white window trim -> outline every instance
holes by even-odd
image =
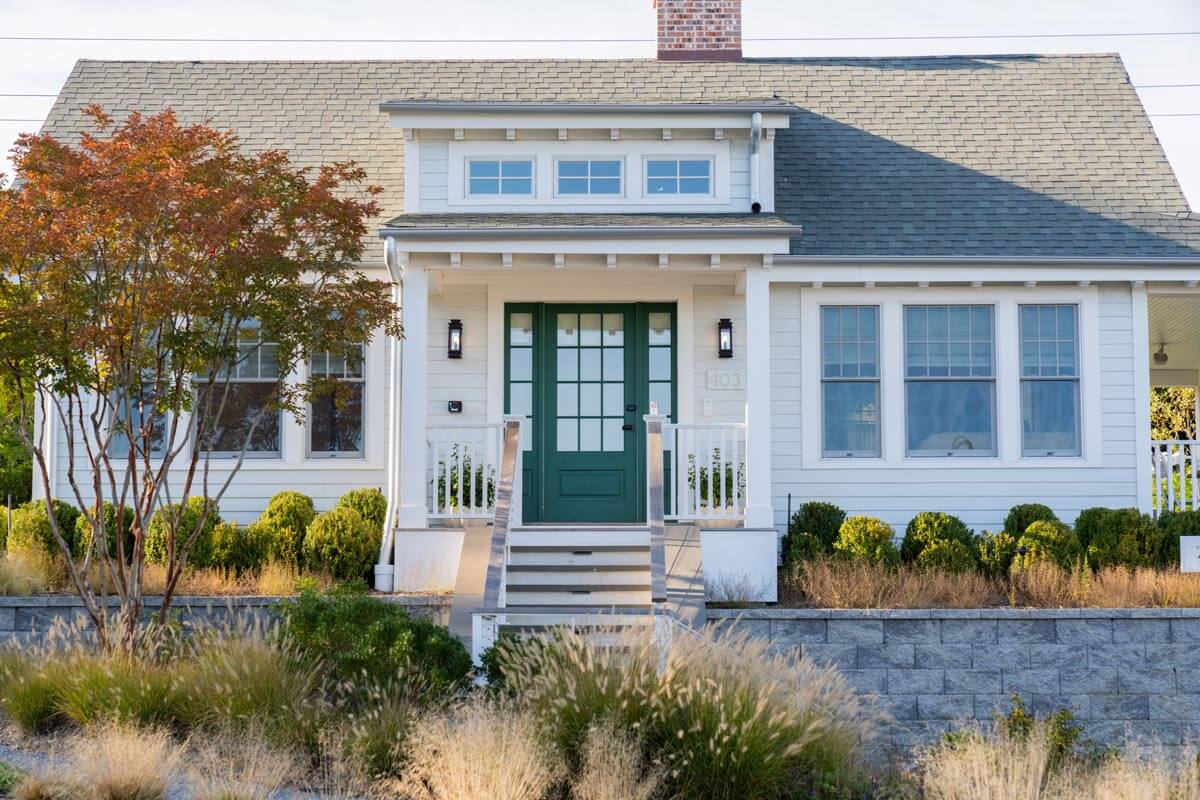
[[[369,420],[367,412],[370,388],[369,379],[369,347],[364,343],[361,347],[361,378],[334,378],[338,380],[362,385],[361,416],[361,448],[357,451],[316,451],[312,450],[313,412],[311,401],[307,405],[304,426],[304,441],[305,445],[304,456],[306,461],[365,461],[369,432]],[[303,370],[308,378],[312,377],[311,362],[306,361]]]
[[[679,198],[694,199],[701,201],[710,200],[715,196],[716,188],[716,174],[717,166],[714,158],[709,157],[667,154],[642,155],[641,184],[642,196],[647,199],[666,202],[679,202]],[[648,185],[650,179],[648,167],[650,161],[673,161],[677,163],[675,180],[680,180],[678,163],[684,161],[703,161],[708,160],[709,166],[709,179],[710,189],[708,193],[701,194],[695,193],[651,194]]]
[[[652,209],[717,211],[722,206],[732,206],[732,140],[668,140],[634,139],[615,141],[578,140],[515,141],[510,143],[493,141],[448,141],[447,146],[447,205],[458,211],[499,207],[518,207],[524,210],[569,211],[576,207],[601,207],[614,211],[635,208],[641,212]],[[712,193],[708,195],[647,195],[645,191],[645,160],[662,158],[689,159],[709,158],[713,164]],[[557,195],[555,161],[560,158],[569,160],[598,159],[621,159],[623,163],[623,195]],[[531,158],[534,162],[534,195],[470,195],[467,190],[468,160],[518,160]]]
[[[536,198],[538,191],[538,159],[534,155],[526,153],[516,153],[507,155],[483,154],[468,155],[463,161],[460,190],[464,198],[469,198],[472,203],[491,202],[502,204],[511,203],[514,199],[521,200]],[[470,177],[469,162],[486,162],[488,161],[505,162],[503,161],[517,162],[524,161],[529,162],[531,170],[531,194],[504,194],[502,190],[503,168],[501,165],[498,179],[498,194],[472,194],[469,187]]]
[[[801,345],[802,463],[804,468],[839,469],[922,469],[1073,468],[1102,466],[1101,441],[1099,315],[1097,287],[1057,287],[919,288],[802,288],[801,293]],[[993,304],[996,369],[996,455],[966,458],[906,455],[905,440],[903,306],[928,304]],[[1080,456],[1022,456],[1018,308],[1022,304],[1073,304],[1078,306],[1082,447]],[[826,457],[822,454],[820,354],[820,307],[824,305],[878,305],[880,309],[880,354],[881,456]]]
[[[565,154],[561,153],[553,156],[552,175],[552,196],[557,200],[562,200],[566,202],[598,202],[602,203],[621,202],[627,199],[628,193],[628,184],[627,179],[628,167],[627,160],[623,155],[615,154],[602,155],[592,154]],[[589,192],[582,194],[564,194],[559,192],[559,165],[561,161],[617,161],[619,165],[619,191],[614,194],[594,194],[590,192],[591,185],[590,164],[588,182]]]

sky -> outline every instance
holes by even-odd
[[[295,59],[557,57],[654,57],[654,13],[651,0],[417,0],[207,0],[201,3],[166,0],[0,0],[0,146],[5,152],[20,131],[37,129],[54,98],[10,96],[16,94],[55,94],[77,59]],[[1200,211],[1200,0],[790,0],[743,0],[744,55],[768,57],[1104,52],[1120,53],[1193,209]],[[33,41],[8,37],[279,39],[420,39],[420,43]],[[12,174],[6,159],[0,161],[0,171]],[[1117,33],[1173,34],[1148,36],[1110,35]],[[454,42],[461,39],[526,41]],[[1059,34],[1109,34],[1082,37]]]

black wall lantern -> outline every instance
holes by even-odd
[[[462,340],[463,326],[460,319],[451,319],[448,324],[447,357],[453,359],[462,359]]]
[[[733,326],[731,320],[727,318],[721,318],[718,323],[718,354],[719,358],[733,358]]]

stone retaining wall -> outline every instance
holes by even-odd
[[[64,595],[39,595],[30,597],[0,597],[0,643],[17,642],[23,644],[35,644],[44,640],[55,625],[90,625],[82,603],[77,597]],[[171,610],[182,622],[194,624],[204,622],[218,624],[255,620],[266,621],[272,619],[272,609],[281,601],[280,597],[210,597],[185,596],[174,599]],[[442,625],[449,624],[449,598],[441,595],[392,595],[381,597],[404,607],[415,615],[432,619]],[[146,601],[147,613],[153,613],[160,607],[161,597],[147,597]]]
[[[761,609],[745,611],[709,609],[709,621],[722,620],[766,638],[776,647],[798,647],[804,656],[838,666],[856,689],[880,696],[898,722],[887,738],[893,745],[906,746],[929,740],[965,720],[990,721],[998,710],[1008,711],[1013,693],[1019,694],[1030,709],[1042,714],[1069,707],[1085,725],[1085,736],[1107,745],[1150,740],[1171,747],[1200,740],[1200,609],[1062,609],[874,610]]]

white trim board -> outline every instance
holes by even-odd
[[[820,288],[800,289],[801,395],[802,466],[806,469],[885,469],[1074,468],[1102,466],[1102,425],[1099,390],[1101,372],[1099,307],[1096,287],[1052,287],[1038,289],[991,287],[985,290],[964,288]],[[994,306],[997,456],[960,458],[926,456],[908,457],[904,443],[904,396],[902,306],[914,304],[982,304]],[[1058,303],[1079,305],[1080,393],[1082,432],[1082,456],[1070,457],[1033,457],[1021,455],[1021,419],[1018,304],[1054,304]],[[820,307],[824,305],[875,305],[880,307],[881,427],[881,457],[826,458],[822,455],[820,357]]]

